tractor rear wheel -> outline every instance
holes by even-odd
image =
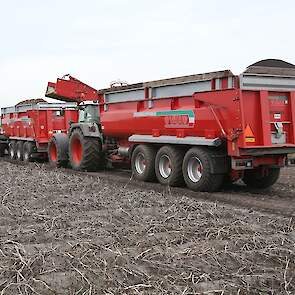
[[[246,170],[243,179],[243,181],[248,187],[256,189],[264,189],[268,188],[274,184],[275,184],[278,179],[280,175],[280,168],[274,168],[262,167],[264,168],[259,168],[251,170]]]
[[[28,162],[27,163],[32,161],[33,147],[33,143],[31,142],[25,142],[23,146],[23,158],[24,162]]]
[[[102,146],[100,140],[101,139],[89,137],[84,137],[83,133],[79,129],[75,129],[72,133],[70,137],[69,150],[70,150],[69,155],[71,165],[74,170],[91,171],[96,171],[102,169],[104,166],[104,156],[102,150]]]
[[[170,146],[166,145],[166,146],[161,147],[157,153],[155,161],[155,171],[158,181],[162,184],[172,186],[179,186],[184,183],[182,171],[182,165],[184,154],[183,150],[174,146]]]
[[[13,140],[9,142],[9,156],[11,160],[15,160],[16,158],[16,142],[17,141]]]
[[[155,159],[156,153],[154,147],[149,145],[139,145],[133,150],[131,161],[132,173],[136,179],[143,181],[147,181],[146,182],[155,180]]]
[[[23,161],[23,150],[24,142],[22,141],[18,141],[16,144],[16,159],[19,161]]]
[[[67,135],[63,134],[62,134],[52,137],[48,145],[48,157],[50,165],[57,168],[63,167],[67,167],[69,159],[68,160],[68,155],[69,141]]]
[[[224,174],[213,174],[211,171],[214,165],[214,160],[213,162],[212,156],[214,156],[214,151],[204,148],[194,147],[189,149],[185,155],[183,162],[182,171],[183,169],[183,175],[185,182],[190,189],[194,191],[200,191],[213,192],[218,190],[221,186],[224,178]]]

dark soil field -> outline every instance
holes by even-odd
[[[2,160],[0,166],[0,295],[19,294],[149,294],[295,294],[295,168],[284,169],[278,184],[266,192],[249,192],[243,185],[236,185],[217,193],[209,194],[192,192],[182,188],[172,189],[155,184],[132,181],[130,173],[123,171],[109,171],[98,173],[75,173],[70,170],[55,170],[44,164],[19,165]]]

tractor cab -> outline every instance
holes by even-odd
[[[79,123],[95,123],[99,124],[100,122],[99,110],[99,106],[97,103],[89,102],[90,103],[85,103],[81,104],[78,106],[79,110]]]

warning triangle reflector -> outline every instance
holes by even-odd
[[[245,138],[246,137],[251,137],[249,138],[254,137],[254,134],[250,126],[249,125],[248,123],[244,131]]]

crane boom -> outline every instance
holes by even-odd
[[[85,101],[100,101],[100,96],[97,91],[97,90],[75,78],[69,75],[67,75],[62,78],[58,78],[56,82],[48,82],[48,84],[45,96],[51,98],[63,101],[70,102],[75,102],[79,103]]]

